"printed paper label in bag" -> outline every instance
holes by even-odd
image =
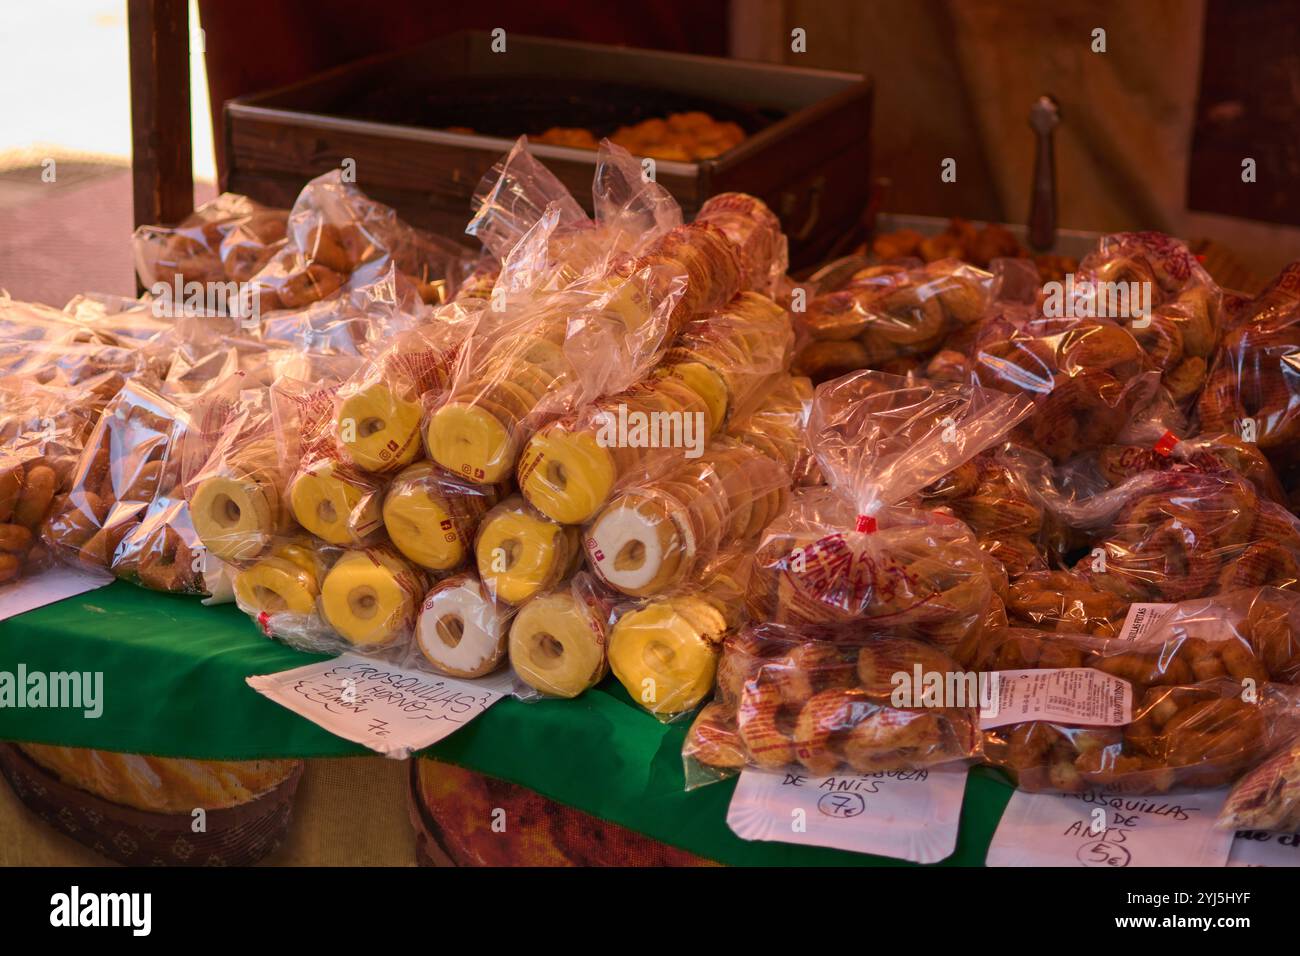
[[[951,855],[955,848],[967,768],[902,771],[871,774],[846,773],[822,777],[746,770],[741,773],[727,815],[727,824],[741,839],[812,845],[926,863],[939,861]]]
[[[993,706],[980,709],[980,727],[986,729],[1016,723],[1039,720],[1082,726],[1122,726],[1132,720],[1132,686],[1125,680],[1092,668],[1061,668],[1034,670],[998,671],[992,684]]]
[[[1176,605],[1168,603],[1132,603],[1117,637],[1122,640],[1137,640],[1155,628],[1158,624]]]
[[[448,737],[511,691],[513,679],[510,673],[471,681],[448,678],[388,665],[349,654],[338,658],[271,675],[251,676],[246,681],[253,689],[338,736],[364,745],[382,754],[399,759]]]
[[[1222,866],[1227,863],[1233,840],[1233,831],[1216,829],[1214,824],[1226,798],[1227,789],[1206,792],[1147,796],[1114,795],[1095,792],[1068,794],[1014,792],[991,842],[986,862],[990,866],[1076,866],[1106,868],[1165,866]]]

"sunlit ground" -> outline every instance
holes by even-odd
[[[125,0],[4,0],[0,10],[0,169],[37,164],[45,157],[100,157],[129,163],[131,147],[129,75]],[[203,55],[195,51],[191,57],[191,118],[195,179],[208,180],[216,178]],[[193,29],[198,20],[197,5],[191,1],[190,22]],[[197,51],[202,45],[192,41],[191,49]]]

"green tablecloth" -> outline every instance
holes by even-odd
[[[0,622],[0,670],[103,672],[103,714],[90,720],[80,710],[0,708],[0,739],[199,759],[236,759],[352,756],[370,751],[334,736],[254,692],[244,683],[248,675],[273,673],[321,659],[269,641],[233,605],[206,609],[194,598],[157,594],[120,583]],[[686,726],[661,724],[632,704],[617,682],[609,680],[576,700],[525,704],[508,698],[429,751],[432,756],[533,789],[547,797],[708,858],[730,864],[890,865],[898,862],[842,852],[739,840],[724,823],[733,781],[683,792],[680,750]],[[1012,789],[992,775],[976,769],[968,783],[958,848],[947,864],[979,865]]]

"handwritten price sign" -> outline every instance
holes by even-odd
[[[336,735],[364,745],[387,756],[401,759],[442,739],[469,722],[510,691],[511,681],[508,675],[471,681],[456,680],[392,666],[345,654],[335,660],[309,665],[277,674],[250,677],[246,680],[253,689]]]
[[[986,862],[991,866],[1080,866],[1102,868],[1165,866],[1223,866],[1227,861],[1232,842],[1232,832],[1215,829],[1214,823],[1226,795],[1226,790],[1153,796],[1125,796],[1095,793],[1065,794],[1032,794],[1018,791],[1012,796],[993,839]]]

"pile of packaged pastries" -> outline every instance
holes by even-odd
[[[0,581],[22,578],[59,562],[102,569],[147,588],[233,600],[267,636],[308,650],[351,653],[466,680],[511,667],[520,698],[576,698],[612,674],[634,704],[660,719],[686,721],[685,782],[692,787],[748,769],[862,773],[986,763],[1026,790],[1148,792],[1235,785],[1223,814],[1232,825],[1269,829],[1300,824],[1300,522],[1291,511],[1300,471],[1300,262],[1254,297],[1219,288],[1181,242],[1153,232],[1110,235],[1072,268],[1080,281],[1150,284],[1151,311],[1136,318],[1062,316],[1047,306],[1044,266],[986,236],[980,257],[915,257],[915,243],[878,243],[877,259],[838,288],[812,288],[789,277],[779,220],[758,198],[728,193],[706,201],[692,222],[626,151],[602,143],[589,214],[520,143],[479,184],[469,227],[482,252],[423,234],[332,172],[309,183],[288,212],[224,194],[178,227],[139,229],[134,247],[143,286],[244,283],[242,310],[81,296],[61,310],[0,299]],[[982,728],[977,706],[897,706],[894,675],[1092,667],[1132,684],[1132,719],[1121,726],[1073,726],[1039,720]],[[1173,605],[1134,639],[1121,629],[1133,603]]]

